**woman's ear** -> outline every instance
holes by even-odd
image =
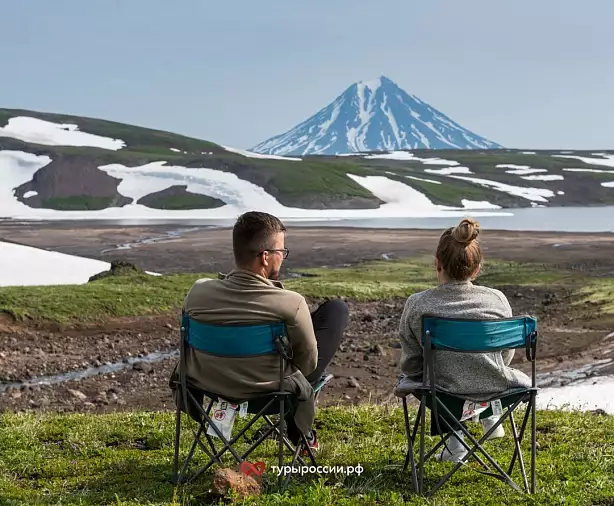
[[[475,279],[476,278],[477,278],[481,270],[481,263],[480,263],[474,272],[472,277]]]

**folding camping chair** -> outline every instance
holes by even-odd
[[[294,466],[296,462],[304,466],[304,462],[299,454],[302,449],[306,449],[312,464],[316,465],[315,458],[303,433],[295,449],[285,434],[285,419],[293,410],[296,395],[283,389],[286,364],[292,357],[291,349],[286,335],[286,326],[282,323],[247,325],[224,325],[204,324],[191,319],[184,313],[182,318],[179,371],[179,381],[174,382],[177,389],[176,431],[173,476],[173,484],[191,482],[216,463],[222,465],[221,457],[227,450],[240,465],[272,433],[276,433],[279,442],[277,455],[279,468],[284,467],[284,448],[288,449],[293,456],[290,466]],[[220,356],[243,358],[271,354],[279,354],[279,388],[274,392],[250,399],[233,399],[223,398],[213,392],[201,391],[189,386],[186,375],[186,352],[189,348]],[[212,420],[211,409],[218,400],[238,405],[247,402],[247,413],[255,416],[233,437],[227,438]],[[198,430],[194,432],[194,439],[186,459],[179,474],[179,453],[182,410],[198,423]],[[261,418],[266,422],[265,429],[244,453],[240,454],[233,446],[243,437],[247,437],[246,432]],[[197,446],[209,457],[209,461],[186,479],[186,472]],[[207,428],[211,428],[222,442],[222,448],[218,450]],[[271,419],[271,415],[279,415],[279,419],[275,424]],[[209,397],[208,405],[205,409],[202,398]],[[283,485],[283,474],[279,475],[279,487]],[[200,439],[204,435],[207,445]],[[288,473],[286,484],[292,474]]]
[[[529,417],[531,416],[531,480],[530,493],[535,493],[536,487],[535,465],[536,461],[536,363],[537,323],[535,318],[527,316],[493,320],[480,320],[445,318],[426,315],[422,319],[422,339],[424,354],[422,383],[416,382],[398,394],[402,398],[408,446],[404,469],[411,463],[412,482],[415,491],[428,497],[433,495],[469,458],[474,457],[486,471],[478,470],[478,472],[494,477],[508,484],[518,491],[523,491],[510,477],[518,460],[525,491],[529,494],[529,486],[520,444],[524,436]],[[525,347],[527,359],[532,363],[532,386],[528,388],[515,388],[483,398],[457,396],[442,391],[436,387],[436,371],[434,365],[434,356],[437,350],[445,350],[463,353],[485,353]],[[449,430],[461,431],[473,446],[463,443],[467,453],[429,492],[424,492],[424,464],[451,437],[451,431],[444,435],[434,448],[425,455],[425,414],[427,406],[436,421],[439,433],[442,433],[440,422]],[[508,417],[511,423],[515,449],[507,472],[489,455],[482,445],[488,438]],[[478,442],[461,422],[465,402],[482,402],[488,408],[479,414],[479,419],[501,413],[499,421],[488,430]],[[408,394],[414,395],[421,402],[412,432],[410,426],[407,405]],[[519,433],[512,413],[520,404],[528,402],[521,428]],[[419,458],[415,461],[413,447],[418,429],[420,427],[420,439]],[[496,472],[492,472],[488,465],[478,456],[477,451],[482,453],[488,462],[495,468]]]

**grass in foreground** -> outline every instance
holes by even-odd
[[[538,437],[539,447],[537,465],[538,495],[524,495],[493,479],[466,469],[462,470],[429,501],[413,496],[409,474],[401,469],[406,445],[401,409],[370,406],[348,408],[333,407],[319,410],[317,425],[323,446],[317,458],[320,465],[363,466],[364,472],[359,475],[307,475],[295,477],[287,491],[281,494],[274,489],[276,473],[266,470],[264,477],[264,494],[259,499],[247,500],[245,504],[294,504],[298,505],[349,504],[446,504],[556,504],[609,505],[614,503],[614,442],[614,417],[554,411],[538,412]],[[103,415],[59,415],[3,414],[0,421],[0,504],[64,504],[178,505],[211,504],[209,491],[211,470],[192,484],[175,489],[171,483],[175,414],[138,412]],[[506,438],[487,443],[492,455],[505,466],[511,456],[512,442],[508,423]],[[451,468],[451,464],[431,462],[426,470],[429,486]],[[271,442],[257,451],[251,461],[264,460],[268,466],[275,464],[275,445]],[[186,455],[191,433],[184,429],[182,456]]]
[[[112,317],[151,315],[168,313],[179,310],[186,294],[195,280],[201,277],[215,277],[215,274],[180,274],[160,276],[136,275],[111,277],[82,285],[68,285],[33,287],[10,287],[0,288],[0,309],[19,319],[65,323],[84,322],[99,322]],[[289,279],[284,281],[286,288],[297,291],[307,297],[322,298],[344,297],[360,301],[382,300],[406,296],[437,285],[432,261],[423,259],[375,261],[344,268],[323,268],[299,270],[316,276]],[[569,274],[563,271],[553,270],[539,264],[519,264],[492,260],[485,265],[477,283],[495,287],[503,285],[542,285],[547,283],[564,282]]]

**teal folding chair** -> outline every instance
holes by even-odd
[[[422,319],[422,340],[424,355],[422,383],[416,382],[397,394],[402,398],[407,439],[407,452],[404,469],[410,464],[413,487],[415,491],[428,497],[433,495],[472,456],[484,470],[479,472],[503,481],[518,491],[523,491],[510,477],[518,462],[525,492],[533,494],[536,490],[536,363],[537,323],[535,318],[528,316],[491,320],[482,320],[447,318],[425,315]],[[437,388],[437,376],[434,364],[435,353],[439,350],[444,350],[462,353],[486,353],[519,348],[525,348],[526,357],[532,364],[532,386],[528,388],[515,388],[482,398],[452,395]],[[458,463],[428,491],[424,492],[424,465],[449,439],[452,430],[461,431],[473,446],[463,442],[468,454]],[[478,416],[483,419],[494,414],[491,401],[500,400],[501,418],[477,441],[461,421],[464,403],[468,401],[488,403],[489,407]],[[489,455],[483,445],[488,438],[506,419],[510,419],[515,449],[507,472]],[[425,456],[425,415],[428,407],[441,435],[441,423],[448,431],[435,446]],[[531,418],[531,484],[529,488],[521,446],[529,418]],[[412,395],[421,401],[412,431],[411,431],[407,405],[407,395]],[[521,430],[517,430],[513,413],[523,403],[527,403]],[[420,430],[419,454],[417,461],[414,455],[414,444],[418,430]],[[493,472],[478,452],[495,468]]]
[[[274,432],[279,442],[277,454],[279,468],[283,468],[285,449],[289,450],[292,456],[291,467],[296,464],[305,465],[299,453],[305,448],[313,466],[317,462],[302,433],[295,449],[285,434],[285,418],[292,415],[296,395],[283,389],[286,364],[292,357],[285,326],[281,323],[250,325],[224,325],[204,324],[191,319],[184,312],[182,319],[178,381],[173,382],[177,395],[176,427],[173,478],[174,484],[191,482],[215,464],[222,465],[221,457],[228,451],[240,465],[266,439]],[[256,398],[242,399],[223,398],[216,393],[196,389],[189,384],[186,372],[186,352],[191,349],[218,356],[242,358],[270,354],[279,354],[279,386],[277,391]],[[212,421],[211,409],[218,400],[240,405],[244,402],[248,403],[247,413],[253,415],[251,419],[237,434],[228,439]],[[182,410],[198,423],[189,452],[179,472],[180,437]],[[207,462],[190,476],[186,477],[188,467],[198,447],[210,458]],[[260,419],[267,423],[255,441],[250,441],[246,433]],[[242,454],[234,446],[242,437],[253,444]],[[218,449],[211,435],[206,431],[210,427],[221,441],[222,447]],[[206,409],[203,403],[204,396],[210,398]],[[279,419],[273,423],[271,415],[279,415]],[[279,475],[279,485],[283,486],[283,475]],[[288,473],[286,483],[291,477]],[[203,435],[207,443],[202,441]]]

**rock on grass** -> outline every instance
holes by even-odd
[[[218,496],[226,496],[231,488],[239,498],[244,498],[249,496],[260,495],[261,491],[260,484],[254,478],[228,468],[216,469],[213,478],[212,489],[212,493]]]

